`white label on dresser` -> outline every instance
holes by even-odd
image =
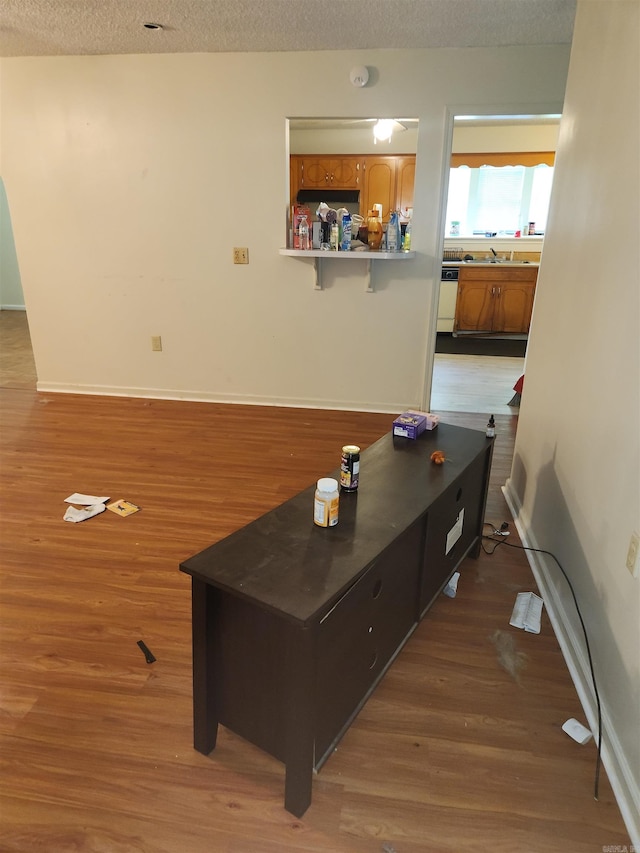
[[[445,554],[448,554],[455,544],[461,537],[463,528],[464,508],[460,510],[455,523],[448,533],[446,540],[446,547]]]

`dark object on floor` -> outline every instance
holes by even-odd
[[[520,407],[521,396],[523,388],[524,380],[524,373],[518,380],[513,387],[515,393],[511,400],[506,404],[513,407]]]
[[[456,354],[486,356],[524,357],[527,341],[518,339],[503,339],[484,337],[456,336],[446,333],[437,333],[435,352],[443,354]]]
[[[145,656],[146,662],[150,664],[156,661],[155,657],[148,648],[144,642],[141,640],[136,643],[140,648]]]

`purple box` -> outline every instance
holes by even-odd
[[[427,419],[424,414],[412,412],[404,412],[393,421],[393,435],[415,439],[427,428]]]

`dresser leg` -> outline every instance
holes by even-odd
[[[206,756],[215,748],[218,728],[218,717],[213,686],[214,681],[212,668],[214,664],[212,652],[213,604],[215,590],[211,587],[192,576],[192,636],[193,658],[193,700],[194,748]]]
[[[315,669],[313,652],[313,631],[308,628],[296,634],[295,642],[290,643],[287,653],[288,690],[285,767],[285,809],[297,817],[302,817],[311,803],[314,760],[314,725],[315,721],[314,704]]]

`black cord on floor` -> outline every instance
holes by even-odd
[[[500,530],[488,522],[483,523],[493,528],[493,534],[489,536],[483,534],[482,539],[495,543],[493,550],[487,550],[481,542],[483,551],[489,555],[493,554],[499,546],[503,545],[517,549],[547,555],[553,559],[563,575],[571,593],[577,614],[582,628],[597,708],[598,733],[597,752],[594,786],[594,800],[598,800],[601,763],[602,729],[602,716],[600,699],[596,681],[590,646],[586,627],[581,613],[573,586],[566,572],[556,556],[550,551],[512,543],[507,541],[503,534],[508,525],[504,522]]]

